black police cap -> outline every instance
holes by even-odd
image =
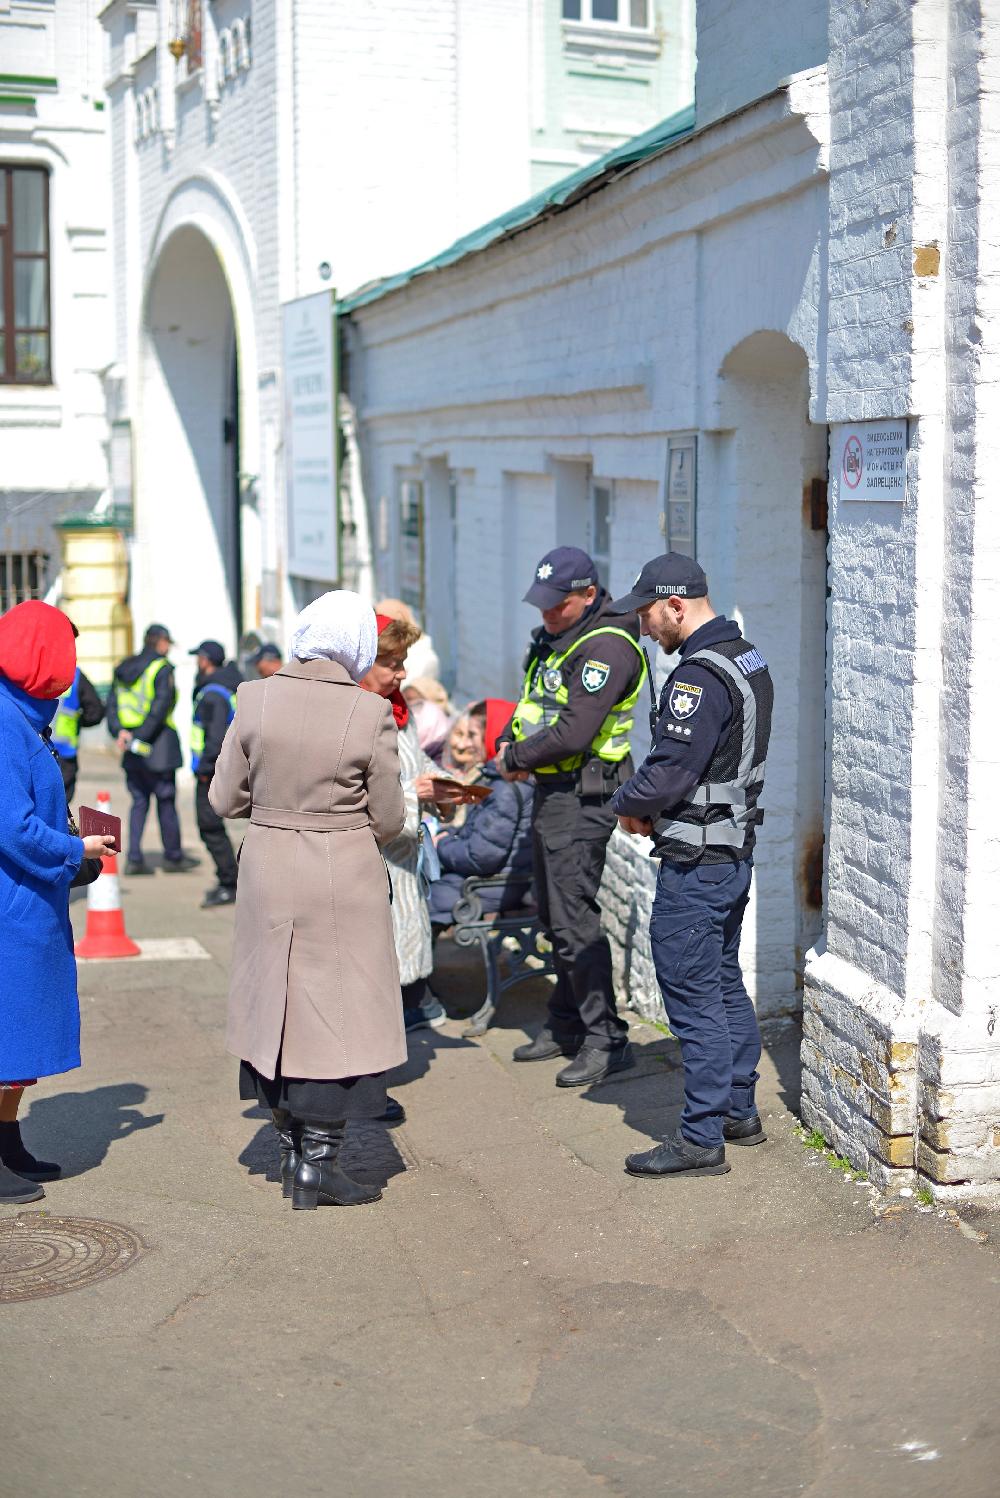
[[[630,593],[614,601],[609,607],[610,613],[621,614],[633,612],[658,600],[673,596],[684,598],[706,597],[708,593],[708,584],[705,572],[693,558],[676,552],[669,552],[651,560],[644,565]]]
[[[214,666],[219,667],[225,663],[225,654],[224,647],[216,640],[204,640],[195,648],[188,653],[193,656],[205,656]]]

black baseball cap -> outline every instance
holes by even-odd
[[[658,600],[672,596],[683,598],[707,597],[708,584],[705,572],[693,558],[676,552],[668,552],[647,562],[636,579],[632,591],[609,605],[609,612],[616,614],[630,613]]]
[[[164,639],[170,644],[175,643],[167,627],[158,623],[154,623],[149,625],[145,632],[144,640],[147,644],[160,639]]]
[[[225,662],[225,649],[217,640],[204,640],[195,648],[188,653],[193,656],[203,655],[216,667],[222,666]]]
[[[282,656],[281,651],[275,644],[269,643],[263,643],[249,658],[249,664],[256,666],[266,659],[282,661]]]
[[[543,556],[535,570],[535,579],[524,597],[524,601],[542,609],[552,608],[562,602],[566,595],[598,583],[597,569],[592,559],[581,549],[574,547],[556,547]]]

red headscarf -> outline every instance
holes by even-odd
[[[0,672],[12,683],[34,698],[49,700],[60,698],[72,684],[76,668],[76,647],[73,625],[61,611],[41,601],[28,601],[14,607],[0,618]]]
[[[485,702],[485,719],[486,723],[485,742],[486,762],[492,761],[497,752],[497,740],[499,735],[511,720],[516,706],[514,702],[501,699],[487,698]]]
[[[401,693],[397,688],[387,699],[391,704],[395,722],[398,730],[402,730],[409,720],[409,707]],[[376,625],[379,636],[391,623],[395,622],[391,617],[380,613],[376,613]]]

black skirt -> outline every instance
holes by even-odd
[[[380,1117],[386,1111],[386,1073],[381,1073],[332,1080],[285,1078],[279,1072],[273,1080],[263,1076],[245,1059],[241,1063],[239,1077],[239,1097],[245,1101],[255,1101],[265,1108],[285,1110],[298,1119],[310,1122],[335,1122],[351,1119]]]

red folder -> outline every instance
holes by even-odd
[[[101,835],[114,837],[113,853],[117,854],[121,852],[121,819],[86,806],[80,806],[78,821],[81,837]]]

